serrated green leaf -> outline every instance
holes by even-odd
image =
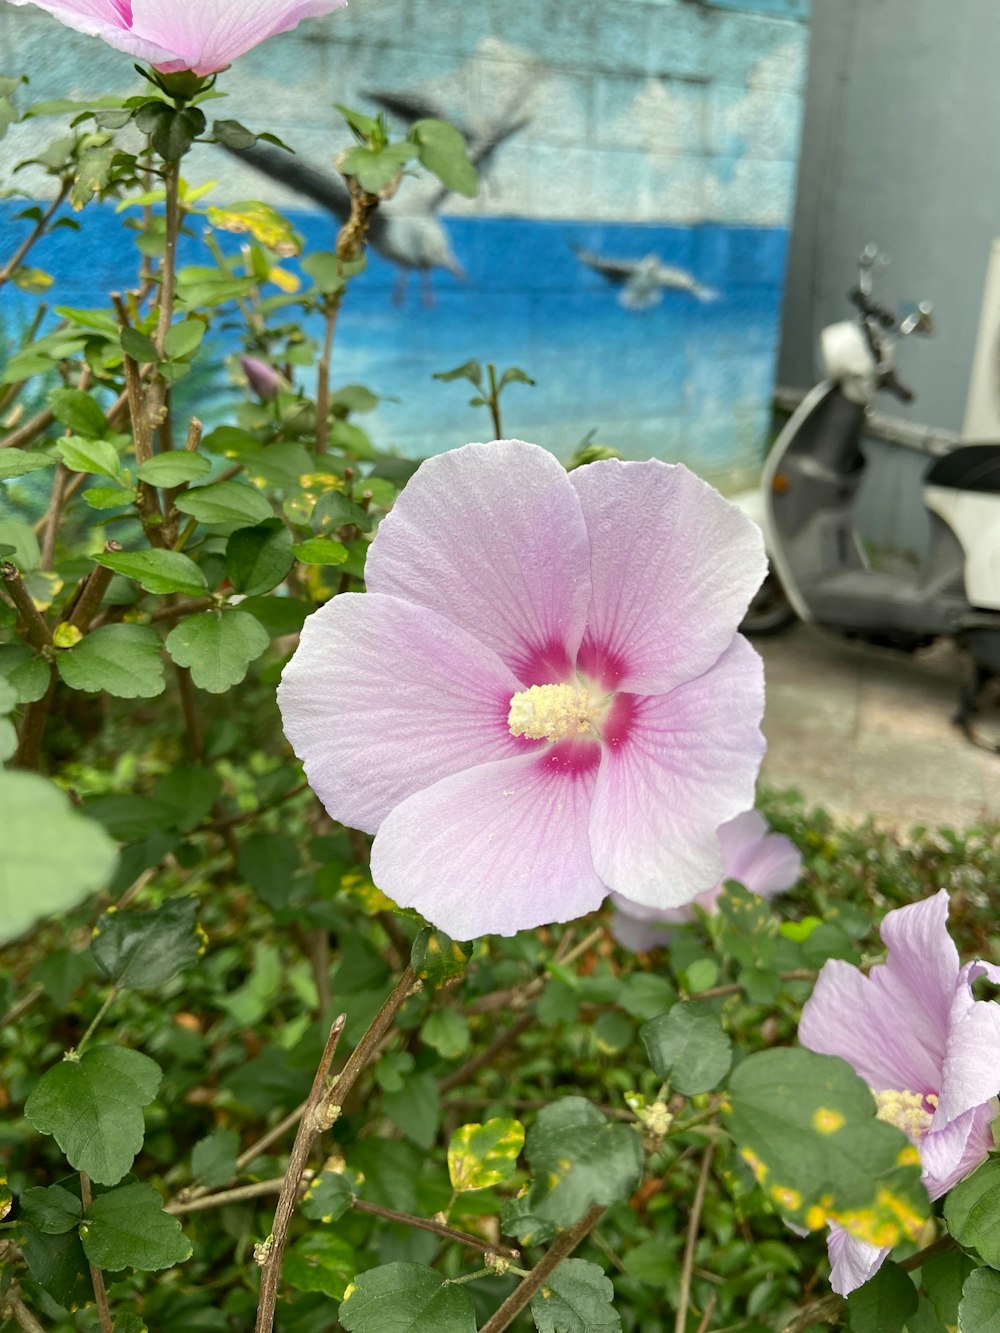
[[[852,1333],[901,1333],[908,1318],[916,1312],[919,1302],[916,1288],[905,1272],[892,1262],[885,1262],[872,1278],[849,1294],[847,1303]]]
[[[411,964],[417,976],[432,990],[453,982],[463,975],[472,951],[471,943],[455,941],[442,931],[427,927],[418,934],[411,948]]]
[[[28,451],[11,448],[0,451],[0,480],[12,479],[54,465],[56,461],[55,457],[49,454],[36,451]]]
[[[237,1172],[236,1163],[240,1145],[239,1134],[234,1130],[217,1130],[196,1143],[192,1153],[192,1177],[200,1184],[209,1189],[225,1185]]]
[[[55,1301],[72,1310],[94,1299],[90,1274],[79,1236],[75,1230],[59,1235],[44,1234],[34,1227],[23,1225],[20,1246],[31,1275]]]
[[[977,1266],[976,1260],[957,1249],[932,1256],[920,1266],[920,1285],[931,1302],[935,1313],[944,1326],[955,1326],[958,1321],[958,1307],[961,1299],[964,1283]]]
[[[611,1304],[614,1294],[613,1284],[598,1265],[570,1257],[562,1262],[549,1277],[532,1299],[530,1309],[539,1333],[621,1333],[621,1319]]]
[[[230,610],[220,613],[208,612],[180,620],[166,640],[167,651],[178,665],[190,668],[194,684],[211,693],[222,693],[245,678],[250,663],[262,654],[271,643],[268,634],[253,616],[240,610]]]
[[[301,1291],[322,1292],[336,1300],[341,1300],[357,1269],[358,1258],[352,1246],[335,1234],[315,1230],[289,1248],[285,1256],[282,1269],[283,1280]]]
[[[70,688],[94,693],[103,691],[120,698],[150,698],[158,696],[165,688],[164,665],[161,653],[162,643],[158,634],[151,627],[127,624],[110,624],[89,632],[77,646],[59,653],[57,663],[60,676]]]
[[[770,1198],[796,1223],[814,1231],[835,1220],[859,1238],[884,1247],[918,1236],[930,1209],[920,1178],[919,1157],[903,1133],[894,1126],[875,1118],[875,1102],[870,1090],[844,1060],[799,1049],[774,1049],[751,1055],[734,1070],[729,1083],[729,1122],[734,1140]]]
[[[201,522],[211,525],[230,525],[237,527],[257,524],[272,516],[271,506],[266,497],[251,487],[234,480],[228,480],[194,488],[177,497],[175,504],[177,509]]]
[[[294,564],[292,535],[280,519],[272,518],[256,526],[237,529],[229,538],[226,550],[226,572],[234,590],[247,596],[256,596],[268,592],[283,582]]]
[[[140,364],[159,362],[159,354],[153,340],[147,335],[132,327],[126,327],[121,331],[120,338],[121,346],[124,353]]]
[[[197,479],[206,475],[211,471],[212,463],[202,455],[191,451],[174,450],[156,455],[142,464],[137,471],[139,479],[157,487],[172,488]]]
[[[476,1333],[476,1319],[471,1297],[463,1286],[449,1285],[443,1275],[434,1270],[415,1263],[395,1262],[358,1274],[353,1290],[337,1311],[339,1319],[347,1333]]]
[[[49,781],[35,774],[0,771],[0,808],[3,812],[3,853],[0,857],[0,943],[14,939],[41,917],[69,910],[108,881],[117,858],[117,848],[102,828],[73,809],[64,793]]]
[[[333,566],[343,564],[348,556],[348,550],[342,543],[324,538],[312,538],[292,546],[292,553],[297,559],[306,564],[327,565]]]
[[[195,597],[206,594],[207,586],[204,574],[196,563],[181,552],[153,548],[138,551],[106,552],[95,556],[96,563],[135,580],[147,591],[159,595],[179,593]]]
[[[416,120],[410,129],[410,138],[417,144],[421,163],[438,178],[447,189],[473,198],[478,190],[478,171],[469,158],[465,139],[455,127],[443,121],[431,118]]]
[[[48,687],[50,678],[50,667],[47,661],[22,644],[0,645],[0,676],[16,693],[18,703],[33,702],[43,697]]]
[[[987,1267],[980,1267],[970,1274],[963,1287],[962,1299],[958,1309],[959,1333],[995,1333],[1000,1325],[1000,1272]]]
[[[310,1219],[330,1223],[337,1221],[350,1209],[357,1192],[355,1177],[351,1171],[338,1172],[323,1171],[311,1181],[302,1199],[301,1208],[303,1215]]]
[[[40,1133],[52,1135],[74,1169],[86,1172],[97,1184],[114,1185],[127,1173],[144,1140],[143,1107],[155,1098],[163,1074],[157,1062],[137,1051],[117,1046],[95,1046],[77,1060],[65,1060],[44,1073],[25,1103],[25,1116]]]
[[[117,450],[110,441],[99,439],[90,439],[77,435],[60,438],[56,443],[56,449],[67,468],[75,472],[103,475],[113,479],[118,476],[120,469],[120,458]]]
[[[494,1186],[510,1178],[515,1171],[517,1159],[524,1146],[525,1138],[524,1126],[517,1120],[497,1117],[480,1124],[473,1123],[460,1126],[451,1137],[447,1155],[449,1175],[453,1189],[459,1192],[469,1192]]]
[[[84,391],[70,388],[58,388],[51,391],[48,398],[49,406],[58,422],[75,435],[93,439],[101,439],[108,432],[108,423],[104,412],[92,396]]]
[[[41,556],[39,543],[31,525],[20,519],[10,518],[0,518],[0,548],[6,546],[13,547],[13,552],[3,554],[3,559],[13,562],[23,574],[38,568]]]
[[[152,1186],[141,1183],[131,1183],[97,1196],[88,1209],[81,1230],[82,1245],[89,1261],[99,1268],[114,1272],[129,1267],[149,1272],[171,1267],[190,1258],[192,1247],[182,1232],[180,1222],[163,1211],[162,1199]]]
[[[148,1326],[142,1318],[136,1314],[128,1312],[116,1316],[113,1323],[112,1333],[149,1333]]]
[[[352,501],[342,491],[332,490],[321,496],[315,507],[310,521],[314,529],[321,527],[337,528],[348,525],[353,525],[361,531],[368,531],[373,523],[372,516]]]
[[[593,1204],[609,1205],[629,1197],[641,1177],[643,1153],[639,1134],[629,1125],[609,1123],[596,1107],[581,1097],[565,1097],[542,1110],[526,1136],[525,1154],[532,1168],[532,1185],[517,1209],[505,1210],[504,1228],[527,1243],[545,1237],[552,1229],[572,1226]]]
[[[995,1268],[1000,1268],[1000,1160],[991,1157],[970,1176],[956,1185],[948,1194],[945,1201],[945,1217],[950,1233],[960,1245],[975,1250],[986,1263]]]
[[[71,1231],[80,1221],[83,1211],[80,1197],[59,1185],[31,1188],[24,1191],[19,1198],[20,1215],[39,1231],[48,1235],[60,1235]]]
[[[202,319],[188,318],[173,324],[167,332],[164,344],[165,355],[173,361],[188,357],[199,347],[206,333],[207,325]]]
[[[152,796],[157,805],[172,810],[172,819],[167,826],[175,826],[184,832],[190,832],[203,822],[209,815],[222,790],[221,780],[213,771],[192,765],[182,764],[158,778],[153,788]]]
[[[418,149],[411,143],[401,142],[375,150],[359,145],[350,148],[341,155],[338,164],[343,174],[355,177],[366,192],[376,195],[394,182],[408,161],[418,155]]]
[[[104,975],[121,988],[141,989],[161,985],[198,960],[203,942],[197,931],[195,901],[189,899],[169,902],[158,908],[147,911],[126,910],[106,912],[96,926],[91,943],[91,953]]]
[[[383,1104],[386,1115],[392,1120],[409,1140],[426,1151],[432,1147],[436,1139],[441,1120],[441,1103],[437,1080],[429,1071],[409,1075],[404,1079],[403,1086],[399,1091],[385,1094]]]
[[[444,382],[449,382],[463,378],[474,384],[478,388],[482,388],[482,368],[479,361],[472,359],[448,371],[433,373],[432,378]]]
[[[82,494],[83,498],[90,507],[99,511],[118,509],[135,502],[137,495],[135,491],[117,486],[115,487],[95,487],[85,489]]]
[[[258,893],[265,903],[275,911],[279,911],[287,905],[301,861],[298,844],[287,835],[260,832],[250,835],[241,846],[237,864],[238,872]]]
[[[667,1012],[645,1024],[640,1032],[653,1070],[660,1079],[669,1080],[675,1090],[687,1096],[703,1093],[715,1088],[728,1071],[731,1063],[731,1043],[717,1016],[707,1003],[686,1002],[676,1004]]]
[[[470,1042],[470,1035],[468,1022],[463,1014],[454,1009],[438,1009],[431,1013],[424,1023],[421,1032],[421,1041],[434,1049],[445,1059],[454,1059],[468,1049]]]

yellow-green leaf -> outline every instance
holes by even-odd
[[[448,1166],[452,1187],[459,1192],[468,1192],[491,1187],[508,1179],[513,1173],[525,1139],[525,1129],[517,1119],[497,1118],[489,1119],[484,1124],[472,1123],[461,1126],[452,1136],[448,1150]]]

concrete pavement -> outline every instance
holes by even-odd
[[[1000,757],[971,745],[951,722],[966,667],[964,657],[949,645],[939,644],[912,656],[841,639],[800,623],[781,636],[753,641],[765,660],[767,701],[764,729],[769,745],[761,783],[773,789],[798,788],[808,800],[840,815],[859,820],[870,815],[903,829],[917,823],[963,827],[987,819],[1000,820]]]

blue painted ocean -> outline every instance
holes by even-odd
[[[467,405],[472,389],[465,381],[441,384],[430,377],[471,358],[520,367],[536,380],[535,387],[512,385],[504,400],[504,433],[538,441],[565,458],[587,434],[632,456],[682,460],[709,476],[720,476],[759,461],[767,433],[788,237],[786,228],[575,223],[505,218],[442,217],[466,280],[435,270],[428,297],[412,272],[400,301],[398,268],[372,253],[367,271],[352,283],[339,321],[333,365],[334,384],[363,382],[384,400],[364,422],[378,445],[415,458],[490,435],[488,415]],[[137,256],[123,218],[108,207],[92,206],[78,216],[82,231],[58,230],[35,248],[30,261],[55,276],[60,305],[104,305],[107,291],[134,285]],[[703,303],[687,292],[665,289],[659,302],[643,310],[624,307],[620,289],[580,261],[574,246],[611,260],[639,260],[649,255],[686,270],[719,297]],[[204,354],[215,361],[211,402],[198,405],[207,422],[220,420],[241,391],[232,381],[224,360],[233,347],[222,332],[206,343]],[[314,211],[289,214],[311,249],[333,249],[334,223]],[[37,299],[6,288],[0,318],[7,339],[28,319]],[[21,205],[5,204],[0,212],[6,254],[26,224],[11,221]],[[184,239],[181,262],[209,262],[197,234]],[[229,252],[239,238],[221,235]]]

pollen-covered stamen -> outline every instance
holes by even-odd
[[[901,1130],[915,1143],[920,1142],[929,1131],[938,1102],[938,1097],[933,1094],[923,1094],[909,1090],[896,1090],[890,1089],[874,1094],[877,1107],[877,1118],[894,1125]]]
[[[595,702],[587,688],[570,684],[547,684],[533,686],[512,696],[508,717],[508,724],[511,734],[529,739],[543,739],[553,742],[582,736],[589,732],[601,708],[601,701]]]

